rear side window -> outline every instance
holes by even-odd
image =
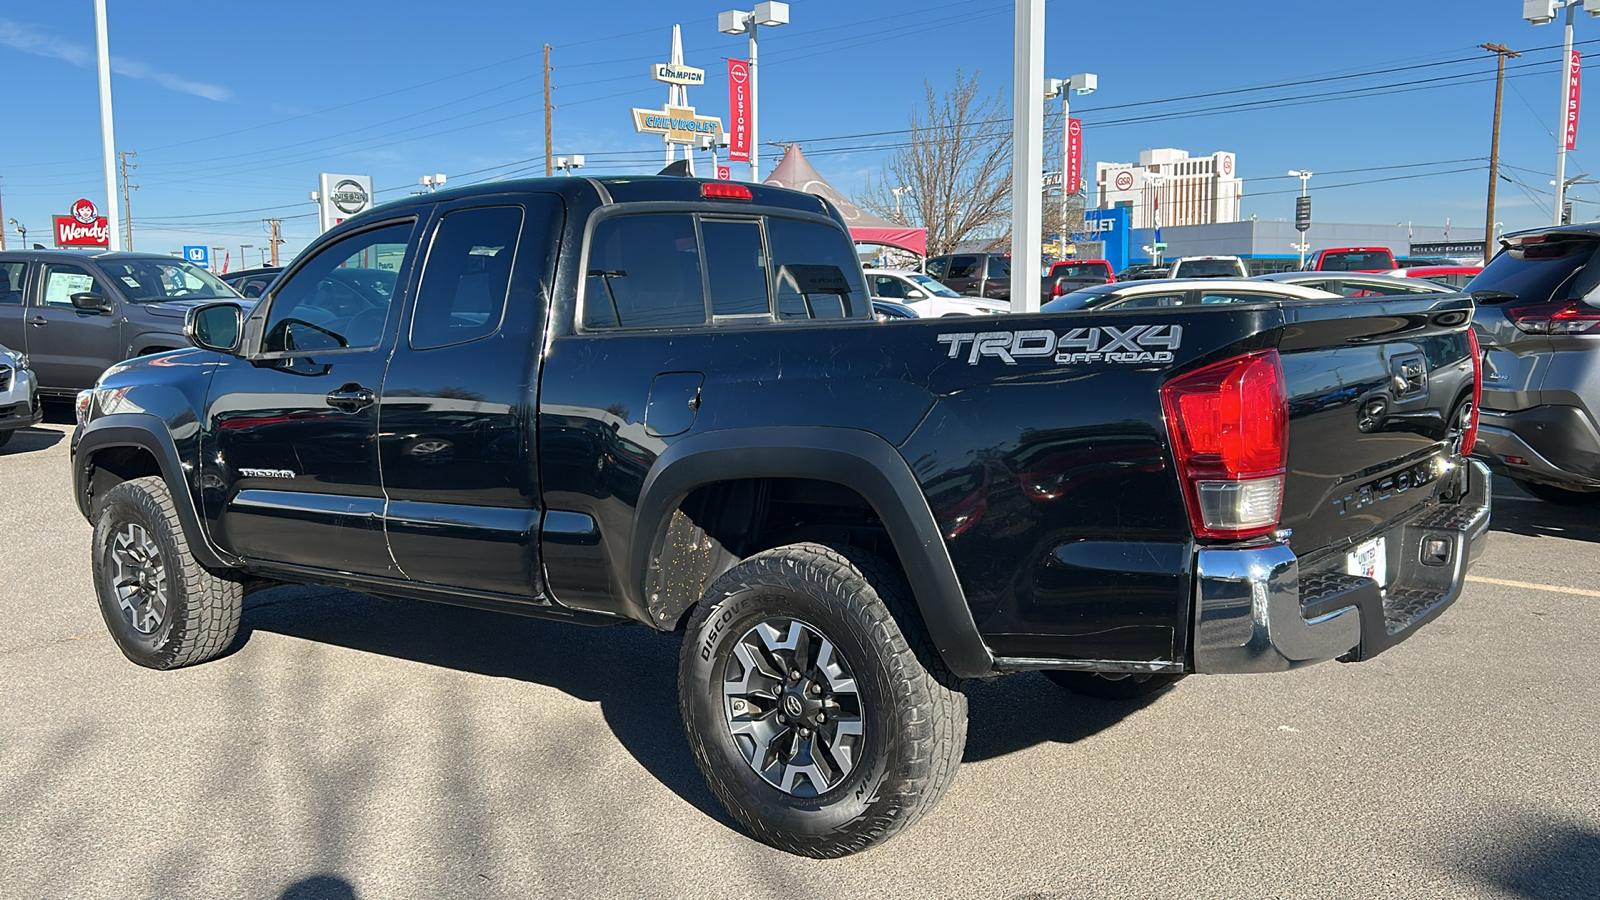
[[[947,277],[954,278],[963,278],[972,277],[976,275],[978,261],[976,256],[957,256],[951,258]]]
[[[1589,236],[1576,236],[1571,238],[1551,239],[1536,243],[1526,243],[1506,250],[1498,255],[1466,285],[1466,291],[1503,291],[1529,302],[1566,301],[1583,296],[1596,281],[1598,273],[1586,271],[1600,242]],[[1504,301],[1491,298],[1479,301],[1491,304]]]
[[[870,314],[870,303],[860,277],[860,271],[853,244],[838,228],[817,222],[773,217],[767,221],[779,318],[783,320],[863,318]]]
[[[586,275],[583,324],[588,329],[658,327],[703,324],[706,320],[706,307],[694,218],[687,213],[624,215],[604,219],[596,225],[591,239]]]
[[[411,347],[419,350],[461,344],[491,335],[498,329],[503,318],[516,246],[523,222],[523,210],[518,206],[505,206],[452,211],[443,217],[426,259],[411,328]]]
[[[0,305],[20,305],[22,301],[22,291],[26,269],[26,264],[22,262],[9,262],[0,262]]]

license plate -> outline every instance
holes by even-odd
[[[1360,545],[1353,551],[1347,554],[1347,570],[1349,574],[1371,578],[1381,587],[1385,587],[1387,583],[1387,564],[1385,537],[1377,537]]]

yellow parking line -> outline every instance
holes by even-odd
[[[1569,594],[1588,597],[1600,598],[1600,591],[1534,583],[1480,576],[1468,575],[1466,581],[1559,593]]]

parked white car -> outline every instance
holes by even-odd
[[[925,274],[913,271],[881,269],[866,269],[864,273],[871,296],[876,299],[902,304],[916,311],[919,318],[970,315],[991,315],[1009,312],[1009,306],[1002,301],[990,299],[965,297]]]
[[[1238,256],[1194,256],[1174,259],[1168,274],[1168,278],[1249,278],[1249,273],[1243,261]]]

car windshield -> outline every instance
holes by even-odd
[[[1537,242],[1523,242],[1497,255],[1464,289],[1470,292],[1500,291],[1530,302],[1565,301],[1582,295],[1595,280],[1594,276],[1584,277],[1584,271],[1600,243],[1591,235],[1560,235]],[[1493,298],[1483,298],[1480,303],[1503,302]]]
[[[238,300],[239,294],[207,271],[187,261],[175,259],[114,259],[99,261],[102,269],[117,283],[122,293],[132,302],[156,302],[168,300]]]
[[[1103,278],[1109,275],[1107,267],[1102,264],[1080,263],[1057,263],[1052,270],[1052,274],[1059,277],[1092,277]]]
[[[1325,271],[1393,270],[1396,266],[1392,254],[1386,250],[1333,253],[1326,254],[1322,259],[1319,268]]]
[[[1211,277],[1239,277],[1240,271],[1238,263],[1232,260],[1193,260],[1180,262],[1174,277],[1198,278]]]
[[[919,288],[936,297],[953,298],[961,298],[962,295],[930,277],[922,274],[918,273],[904,276]]]

